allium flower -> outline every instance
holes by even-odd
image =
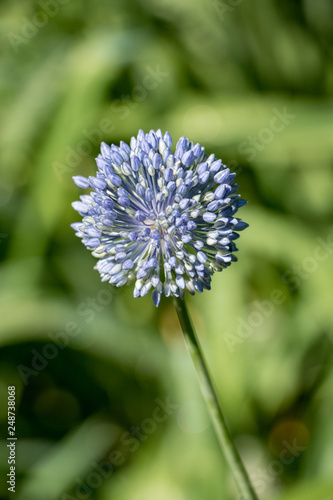
[[[147,134],[140,130],[136,138],[132,137],[129,146],[121,141],[120,146],[101,144],[101,153],[96,160],[99,169],[95,177],[74,176],[73,180],[79,188],[93,188],[91,193],[80,197],[81,201],[74,201],[73,206],[83,218],[82,222],[72,224],[76,234],[98,260],[95,268],[101,273],[101,279],[119,287],[135,281],[134,297],[145,296],[153,287],[152,298],[155,305],[159,305],[161,294],[184,298],[185,288],[192,294],[210,289],[211,275],[216,271],[221,271],[237,259],[233,254],[237,250],[234,240],[240,236],[236,233],[248,225],[234,216],[237,210],[246,203],[236,192],[239,186],[234,183],[235,175],[213,155],[208,156],[199,144],[194,144],[185,137],[180,138],[173,154],[171,150],[172,140],[170,134],[152,130]]]

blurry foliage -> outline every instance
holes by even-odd
[[[183,134],[200,143],[237,171],[242,193],[250,202],[241,215],[251,226],[240,238],[240,261],[214,278],[212,291],[188,300],[227,413],[230,426],[261,498],[277,495],[282,500],[327,500],[333,496],[331,475],[333,418],[332,326],[332,259],[331,234],[333,177],[332,119],[333,115],[332,1],[324,0],[177,1],[143,0],[112,1],[2,0],[0,26],[2,37],[0,93],[1,101],[0,147],[1,165],[0,196],[1,349],[0,386],[1,402],[6,400],[7,385],[17,386],[17,500],[51,500],[77,498],[140,500],[236,498],[233,482],[223,467],[172,308],[166,299],[156,311],[149,298],[132,299],[132,289],[110,291],[93,269],[94,261],[68,226],[77,219],[69,204],[79,195],[70,178],[75,174],[93,174],[100,140],[117,143],[137,133],[138,128],[169,130],[175,139]],[[124,433],[150,419],[159,401],[169,400],[178,408],[150,434],[144,433],[135,452],[121,440]],[[112,473],[98,468],[117,450],[126,458]],[[1,446],[1,498],[6,498],[7,449]],[[280,453],[295,441],[302,451],[289,454],[289,463],[281,462]],[[0,412],[2,445],[7,435],[6,413],[3,404]],[[24,383],[18,367],[33,369]],[[277,132],[275,117],[284,113]],[[274,303],[274,289],[283,300]]]

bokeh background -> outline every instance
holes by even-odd
[[[233,482],[223,462],[198,389],[197,381],[170,301],[164,299],[157,311],[150,298],[132,299],[132,287],[119,290],[101,283],[91,255],[74,235],[69,223],[79,220],[70,205],[80,194],[71,179],[72,175],[93,175],[100,141],[118,143],[136,134],[139,128],[168,130],[175,139],[183,134],[206,147],[237,173],[241,193],[249,202],[240,215],[251,225],[239,238],[239,262],[214,277],[212,291],[187,299],[235,439],[261,499],[329,500],[333,498],[332,465],[333,461],[332,276],[333,141],[333,63],[332,59],[333,7],[331,0],[119,0],[94,2],[90,0],[3,0],[0,7],[1,51],[0,199],[1,305],[0,340],[1,498],[7,498],[6,398],[8,385],[17,387],[17,500],[113,499],[122,500],[190,500],[238,498]]]

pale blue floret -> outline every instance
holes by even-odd
[[[72,205],[83,218],[82,222],[72,224],[76,234],[98,260],[95,267],[100,273],[103,282],[107,281],[119,287],[135,281],[134,297],[142,297],[151,291],[154,305],[159,306],[161,295],[183,297],[186,289],[192,294],[209,289],[213,272],[222,270],[238,259],[233,254],[237,250],[234,240],[239,237],[238,232],[246,228],[247,224],[234,216],[238,209],[246,203],[237,193],[238,185],[234,183],[235,177],[225,165],[213,155],[208,156],[199,144],[194,144],[185,137],[180,138],[173,154],[171,150],[172,140],[170,134],[152,130],[147,134],[140,130],[137,137],[132,137],[129,145],[121,141],[119,147],[102,143],[101,153],[96,160],[98,168],[96,176],[88,179],[80,175],[73,177],[75,184],[82,189],[92,188],[90,195],[83,195]]]

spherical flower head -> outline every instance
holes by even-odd
[[[208,156],[199,144],[194,144],[185,137],[180,138],[173,154],[171,150],[172,139],[168,131],[163,135],[161,130],[151,131],[147,134],[140,130],[137,137],[131,137],[130,146],[121,141],[119,146],[102,143],[101,153],[96,159],[98,171],[95,177],[74,176],[73,180],[77,186],[84,189],[93,188],[89,195],[83,195],[72,205],[83,218],[82,222],[72,224],[76,234],[98,260],[95,267],[100,273],[101,279],[119,287],[135,281],[134,297],[142,297],[152,290],[152,298],[155,305],[159,305],[161,295],[183,297],[186,289],[192,294],[209,289],[213,272],[222,270],[238,259],[233,254],[237,250],[234,240],[239,237],[238,232],[248,226],[242,220],[235,217],[237,210],[246,203],[237,193],[238,185],[234,183],[235,175],[213,155]]]

